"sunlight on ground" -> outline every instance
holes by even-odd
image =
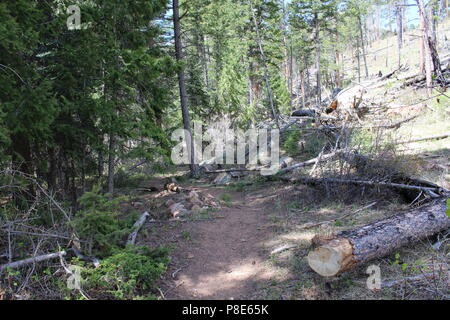
[[[258,260],[249,260],[223,266],[223,270],[213,273],[209,272],[205,274],[200,274],[196,279],[180,274],[179,281],[183,283],[183,287],[192,288],[191,294],[195,297],[214,296],[219,294],[222,295],[233,289],[241,287],[252,281],[257,282],[272,279],[274,275],[271,271],[264,266],[265,262]],[[229,298],[239,298],[230,296]]]

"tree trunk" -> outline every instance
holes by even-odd
[[[431,25],[432,29],[432,41],[435,43],[433,44],[437,44],[437,36],[438,20],[439,0],[434,0],[430,3],[431,7],[431,17],[432,21]]]
[[[266,85],[267,94],[271,110],[272,116],[276,123],[278,128],[280,127],[279,124],[278,114],[275,107],[271,91],[271,87],[265,54],[262,43],[262,39],[260,35],[258,23],[254,10],[253,5],[251,0],[250,3],[250,8],[255,27],[256,37],[256,41],[258,45],[260,53],[264,71],[264,77]]]
[[[398,3],[396,11],[397,25],[397,31],[398,51],[398,66],[400,69],[401,65],[401,52],[403,44],[403,10],[402,8]]]
[[[431,93],[432,79],[432,69],[429,44],[427,40],[428,32],[428,22],[425,9],[422,0],[416,0],[419,8],[420,19],[421,23],[422,35],[423,46],[424,62],[426,79],[426,83],[429,93]]]
[[[293,108],[293,88],[294,76],[293,57],[293,53],[292,42],[290,46],[289,59],[289,77],[288,86],[290,97],[290,102],[291,112]]]
[[[114,162],[115,142],[115,138],[113,134],[109,134],[109,147],[108,168],[108,189],[109,197],[111,198],[113,197],[114,187]]]
[[[423,36],[421,36],[419,42],[419,72],[423,74],[425,74],[425,45]],[[423,29],[422,20],[420,23],[420,29],[424,30]]]
[[[363,29],[362,24],[361,17],[362,16],[358,15],[358,21],[360,36],[361,46],[363,57],[364,64],[365,68],[365,77],[368,78],[369,76],[367,60],[366,53],[364,37]]]
[[[306,95],[305,84],[305,72],[303,69],[300,73],[300,80],[301,89],[302,103],[302,107],[305,108],[306,106],[306,100],[305,93]]]
[[[432,71],[434,71],[435,76],[438,78],[442,78],[440,62],[436,49],[436,45],[432,38],[430,34],[428,20],[423,2],[422,0],[416,0],[419,10],[420,18],[422,27],[423,37],[422,35],[424,45],[426,81],[429,94],[433,93],[432,92]]]
[[[450,228],[450,219],[446,214],[446,198],[441,198],[425,206],[413,209],[361,227],[355,230],[341,232],[334,237],[325,238],[317,235],[313,240],[313,244],[317,245],[317,248],[310,252],[308,256],[308,262],[311,268],[319,274],[323,276],[331,277],[353,268],[368,261],[385,256],[405,245]]]
[[[321,54],[320,33],[320,25],[317,11],[314,15],[315,25],[315,34],[314,38],[316,51],[316,73],[317,71],[316,79],[317,79],[316,83],[317,87],[317,102],[319,106],[321,103],[321,66],[320,62],[321,58]]]
[[[188,148],[190,163],[190,167],[191,175],[195,177],[199,176],[199,169],[198,164],[195,163],[195,155],[194,144],[192,140],[192,132],[190,122],[190,117],[188,109],[188,100],[186,87],[185,80],[185,76],[183,68],[180,68],[178,72],[178,77],[180,97],[180,101],[182,112],[183,124],[184,128],[187,132],[186,140]],[[173,19],[174,31],[175,43],[176,59],[178,63],[183,63],[183,51],[181,39],[181,29],[179,9],[179,0],[173,0]]]
[[[341,54],[339,50],[338,46],[336,46],[334,58],[336,67],[335,74],[335,87],[338,88],[342,88],[341,73]],[[340,40],[339,33],[336,33],[336,43],[339,43]]]
[[[357,49],[356,55],[357,61],[357,70],[358,78],[358,82],[361,82],[361,70],[360,53],[360,41],[358,41],[358,45],[356,49]]]

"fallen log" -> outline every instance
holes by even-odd
[[[311,166],[314,165],[319,162],[329,160],[335,157],[341,153],[339,152],[333,152],[328,154],[319,156],[315,158],[299,163],[297,163],[288,167],[279,170],[278,172],[280,175],[298,168]]]
[[[311,117],[313,118],[318,116],[317,112],[315,110],[311,109],[299,109],[301,110],[297,110],[293,112],[292,111],[291,117]]]
[[[307,259],[310,266],[314,271],[323,276],[328,277],[334,276],[371,260],[385,256],[404,245],[437,233],[450,227],[450,219],[446,213],[446,198],[440,198],[425,206],[413,209],[364,226],[355,230],[345,231],[339,233],[335,236],[329,237],[317,236],[313,238],[313,244],[317,246],[314,250],[310,252]]]
[[[224,173],[239,172],[258,172],[265,168],[264,167],[260,167],[258,168],[237,168],[225,169],[221,169],[209,171],[206,171],[203,173],[208,174]]]
[[[419,142],[431,140],[437,140],[444,139],[450,137],[450,132],[447,133],[438,135],[436,135],[430,136],[417,138],[413,139],[396,142],[395,144],[407,144],[417,142]]]
[[[436,192],[440,194],[448,193],[449,191],[431,182],[415,177],[408,176],[399,172],[397,172],[392,174],[390,183],[380,183],[377,185],[383,185],[397,189],[404,198],[409,201],[417,200],[417,198],[425,194],[432,197],[437,197]],[[344,151],[339,153],[340,159],[346,162],[356,169],[359,173],[364,174],[367,168],[373,168],[378,165],[371,159],[365,156],[352,151]],[[401,187],[406,186],[405,189]],[[350,183],[350,181],[346,180]],[[406,187],[411,186],[413,187]]]
[[[0,265],[0,272],[9,268],[12,269],[16,269],[29,264],[41,262],[48,260],[54,259],[66,255],[66,251],[59,251],[61,252],[52,253],[44,255],[38,256],[37,256],[14,262],[5,264],[4,265]]]
[[[131,233],[130,234],[127,240],[127,245],[131,245],[135,244],[135,243],[137,236],[138,233],[141,228],[146,221],[146,219],[151,215],[147,212],[144,212],[134,224],[133,227],[133,232]]]
[[[436,198],[449,192],[445,189],[438,186],[436,187],[427,187],[411,185],[395,183],[374,181],[356,180],[352,180],[332,178],[319,178],[301,177],[298,178],[290,178],[286,179],[282,178],[281,179],[288,182],[295,183],[299,182],[309,184],[327,183],[350,184],[364,185],[375,186],[381,186],[399,189],[413,190],[425,192],[432,197]]]
[[[404,284],[409,282],[413,282],[427,280],[433,279],[439,276],[441,276],[441,273],[437,272],[429,272],[431,273],[426,273],[414,276],[408,277],[406,277],[402,279],[396,280],[384,281],[380,284],[382,288],[387,288],[392,287],[398,285]],[[446,274],[442,275],[445,276],[445,275]]]

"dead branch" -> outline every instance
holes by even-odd
[[[37,263],[48,260],[58,258],[61,256],[67,255],[65,251],[59,251],[61,252],[52,253],[44,255],[38,256],[6,264],[2,265],[0,265],[0,272],[8,268],[15,269],[19,268],[26,265],[33,263]]]
[[[287,244],[282,246],[281,246],[274,249],[270,252],[271,255],[283,252],[287,250],[289,250],[298,247],[298,245],[296,244]]]
[[[71,249],[80,260],[92,263],[96,268],[100,266],[100,261],[98,258],[94,257],[90,257],[85,255],[81,253],[80,249],[75,245],[73,245]]]
[[[205,171],[206,174],[225,173],[234,172],[258,172],[265,168],[262,167],[260,168],[240,168],[222,169],[209,171]]]
[[[136,239],[139,231],[144,224],[146,220],[150,215],[147,211],[145,212],[144,212],[134,224],[133,227],[133,232],[131,233],[130,234],[127,241],[127,245],[131,245],[135,244]]]
[[[408,277],[403,278],[403,279],[387,281],[383,281],[380,286],[383,288],[387,288],[402,284],[409,282],[422,281],[420,280],[431,279],[436,278],[439,274],[439,272],[432,272],[430,273],[425,273],[420,275]]]

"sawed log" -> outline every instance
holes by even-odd
[[[405,245],[450,228],[450,217],[446,215],[447,202],[446,198],[441,198],[431,202],[427,205],[394,215],[376,222],[366,225],[355,230],[345,231],[339,233],[333,237],[329,237],[317,236],[313,238],[313,245],[317,246],[310,252],[307,259],[310,266],[314,271],[323,276],[328,277],[334,276],[346,271],[371,260],[385,256],[397,249]]]

